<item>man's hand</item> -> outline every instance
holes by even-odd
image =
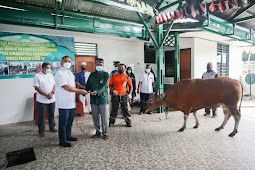
[[[128,99],[132,99],[132,95],[130,94],[128,94]]]
[[[119,95],[119,92],[115,90],[113,92],[114,95]]]
[[[85,86],[81,86],[83,87],[81,88],[85,90]]]
[[[85,95],[89,93],[85,90],[79,90],[79,92],[80,94],[85,96]]]
[[[138,88],[137,93],[140,94],[140,89],[139,90]]]
[[[52,99],[53,93],[50,93],[45,96],[49,99]]]
[[[98,91],[94,91],[90,93],[91,95],[96,96],[97,92]]]

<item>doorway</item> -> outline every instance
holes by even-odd
[[[180,51],[180,80],[184,79],[188,79],[191,78],[191,49],[183,49],[181,50]]]
[[[82,62],[86,62],[87,65],[86,70],[87,71],[91,73],[95,71],[95,67],[96,57],[90,57],[80,56],[76,56],[75,59],[75,72],[76,74],[81,71],[81,64]],[[79,95],[77,93],[76,95],[77,101],[78,101],[76,105],[76,113],[80,114],[84,112],[86,113],[91,111],[90,110],[88,107],[89,96],[85,98],[85,105],[84,109],[83,106],[79,99]]]
[[[180,52],[180,79],[186,79],[191,78],[191,49],[181,49]],[[174,50],[172,51],[166,51],[165,54],[165,65],[166,69],[165,70],[165,74],[166,78],[173,77],[174,77],[175,73],[175,52]]]
[[[87,64],[87,68],[86,70],[92,73],[93,72],[95,71],[95,65],[96,57],[90,57],[80,56],[76,56],[75,59],[75,73],[77,73],[81,71],[81,64],[82,62],[86,62]]]

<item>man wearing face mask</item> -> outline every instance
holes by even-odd
[[[76,82],[76,86],[81,89],[85,89],[86,84],[91,73],[87,71],[86,70],[87,64],[86,62],[82,62],[81,65],[81,72],[77,73],[76,76],[75,80]],[[79,98],[82,103],[83,103],[83,109],[85,114],[85,98],[87,101],[87,105],[89,113],[91,113],[90,96],[91,95],[82,96],[84,95],[79,95]]]
[[[109,119],[109,115],[108,94],[108,89],[109,75],[107,72],[103,71],[104,64],[104,60],[99,58],[96,61],[96,71],[91,74],[87,82],[86,89],[88,91],[90,91],[91,99],[92,114],[94,125],[96,130],[96,134],[92,136],[92,138],[96,138],[101,137],[101,134],[103,134],[103,139],[105,140],[109,139],[108,133]],[[100,118],[99,114],[101,117],[102,130],[101,132],[100,123]]]
[[[148,63],[146,66],[145,72],[141,73],[141,75],[139,77],[139,81],[137,93],[140,94],[141,102],[141,107],[139,115],[140,113],[140,115],[144,113],[146,109],[146,107],[145,107],[148,101],[149,97],[153,92],[153,88],[152,85],[156,86],[156,84],[154,80],[154,75],[155,74],[151,73],[151,67]],[[152,113],[148,111],[147,114],[152,114]]]
[[[126,122],[126,126],[128,127],[132,127],[131,120],[131,118],[130,120],[131,115],[128,110],[127,101],[128,103],[128,98],[131,99],[132,97],[132,91],[133,89],[131,79],[124,72],[126,69],[124,64],[120,64],[118,68],[118,73],[112,76],[111,76],[109,84],[110,88],[111,89],[113,93],[112,102],[112,108],[110,116],[110,120],[109,125],[112,126],[115,122],[117,114],[117,109],[118,111],[119,104],[121,104],[121,108],[123,113],[123,116]],[[128,85],[129,89],[129,93],[127,96],[127,90],[126,86]]]
[[[121,64],[119,63],[121,62],[117,61],[112,62],[115,64],[113,64],[114,66],[114,70],[111,72],[110,77],[115,74],[118,73],[118,66]]]
[[[217,78],[218,76],[216,72],[212,70],[213,66],[211,62],[208,62],[207,65],[207,70],[204,74],[203,72],[202,79]],[[212,114],[213,112],[212,118],[215,118],[217,116],[216,112],[216,108],[209,108],[205,108],[205,112],[204,116],[210,115],[210,110],[212,109]]]
[[[75,88],[75,78],[73,74],[70,70],[70,69],[72,65],[72,61],[70,57],[68,56],[64,56],[61,63],[62,67],[57,72],[55,76],[56,88],[56,96],[57,106],[59,110],[59,145],[65,147],[71,147],[71,143],[67,142],[68,141],[77,141],[77,138],[71,136],[71,130],[76,109],[75,93],[78,93],[82,95],[86,95],[87,91],[83,89],[81,89]]]
[[[55,93],[55,83],[54,76],[50,73],[52,72],[50,63],[44,62],[42,65],[42,71],[34,76],[33,85],[34,86],[37,93],[36,102],[37,100],[36,107],[38,114],[38,120],[39,136],[44,137],[45,135],[45,117],[46,109],[48,110],[49,118],[49,128],[51,132],[57,132],[57,129],[55,129],[55,122],[54,118],[55,106],[55,101],[56,101],[54,93]]]

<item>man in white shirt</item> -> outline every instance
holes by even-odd
[[[76,86],[80,89],[85,89],[86,84],[87,84],[88,79],[91,73],[88,71],[86,71],[87,64],[86,62],[82,62],[81,65],[81,70],[80,72],[76,74],[75,83],[76,81]],[[82,96],[84,95],[79,95],[79,98],[80,100],[83,104],[83,108],[84,114],[86,110],[85,103],[85,98],[87,101],[87,109],[90,114],[91,112],[90,95]]]
[[[139,81],[137,93],[140,94],[141,102],[141,104],[140,115],[144,113],[146,109],[146,107],[145,107],[150,95],[151,94],[153,93],[153,89],[152,85],[156,86],[156,83],[154,81],[154,75],[151,71],[151,67],[148,63],[146,66],[145,72],[141,73],[141,75],[139,77]],[[148,114],[152,114],[151,112],[147,112]]]
[[[54,128],[55,126],[54,114],[55,110],[55,94],[54,96],[55,90],[55,83],[54,76],[50,73],[52,72],[50,63],[44,62],[42,65],[42,71],[34,76],[33,86],[34,86],[37,93],[36,102],[37,100],[36,107],[36,108],[38,112],[38,121],[39,135],[42,137],[46,136],[45,135],[45,117],[46,109],[48,109],[49,119],[49,128],[51,132],[56,132],[58,131]]]
[[[86,95],[87,91],[83,89],[81,89],[75,88],[75,78],[73,74],[70,70],[70,69],[72,65],[72,61],[70,57],[68,56],[64,56],[61,63],[62,67],[57,72],[55,76],[56,86],[56,92],[57,106],[59,110],[59,145],[65,147],[71,147],[71,143],[67,142],[68,141],[77,141],[77,138],[71,136],[71,130],[73,121],[75,114],[76,108],[75,93],[78,93],[82,95]]]

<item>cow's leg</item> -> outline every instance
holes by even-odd
[[[196,113],[198,112],[194,111],[193,114],[195,118],[196,122],[196,125],[192,128],[198,128],[199,123]]]
[[[238,111],[237,107],[232,108],[230,107],[229,109],[231,113],[235,120],[235,126],[233,132],[229,134],[229,137],[231,137],[235,136],[236,133],[238,133],[238,129],[239,123],[241,116],[240,112]]]
[[[183,132],[186,128],[186,124],[189,114],[185,114],[184,112],[184,123],[182,128],[178,130],[181,132]]]
[[[224,127],[231,116],[230,112],[227,108],[223,108],[223,110],[225,117],[223,122],[221,126],[215,129],[215,131],[219,131],[224,128]]]

